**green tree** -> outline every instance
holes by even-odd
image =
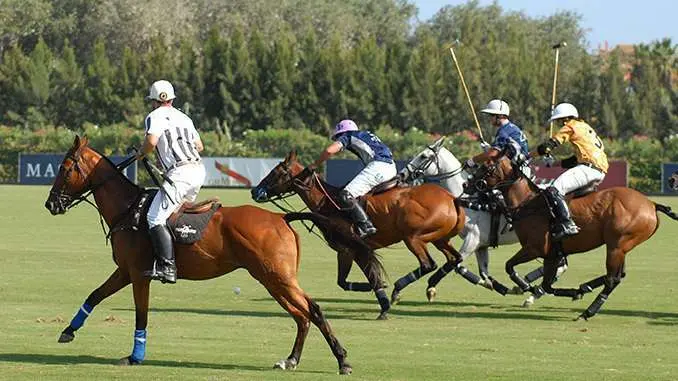
[[[104,41],[100,38],[95,43],[92,56],[91,61],[87,66],[85,78],[86,87],[84,99],[87,106],[85,112],[86,120],[99,125],[113,124],[123,120],[123,115],[120,108],[121,101],[114,87],[115,81],[118,71],[116,67],[110,60],[106,53],[106,46]]]
[[[83,119],[84,105],[82,101],[84,94],[84,75],[81,68],[77,63],[75,50],[68,41],[65,41],[63,50],[59,58],[56,63],[51,84],[49,102],[52,112],[51,117],[55,127],[64,126],[69,127],[72,129],[79,128],[85,120]]]

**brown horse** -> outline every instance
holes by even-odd
[[[252,206],[220,207],[209,221],[200,240],[192,244],[175,244],[178,275],[180,279],[203,280],[221,276],[239,268],[244,268],[265,287],[273,297],[293,318],[297,325],[297,334],[291,354],[285,359],[279,361],[275,366],[284,369],[293,369],[298,365],[310,323],[315,324],[323,334],[338,362],[340,373],[350,374],[352,369],[346,360],[346,351],[338,341],[316,302],[302,290],[297,281],[297,273],[300,260],[299,237],[290,226],[283,215]],[[153,266],[152,248],[146,229],[131,229],[131,219],[135,213],[133,208],[145,191],[127,179],[107,158],[88,146],[87,139],[77,137],[65,157],[45,205],[53,215],[65,213],[76,201],[82,201],[84,192],[93,191],[97,209],[110,228],[113,259],[118,267],[103,284],[92,292],[59,339],[63,343],[72,341],[87,317],[100,302],[132,283],[136,315],[136,327],[133,353],[119,361],[121,365],[140,364],[145,355],[146,331],[148,315],[150,279],[143,274]]]
[[[420,266],[396,281],[391,297],[391,303],[397,302],[401,290],[424,275],[436,269],[437,265],[428,252],[426,245],[430,242],[445,255],[447,261],[460,262],[461,255],[450,245],[449,240],[461,231],[465,222],[464,210],[450,193],[438,185],[426,184],[415,187],[397,187],[378,194],[369,194],[364,197],[367,212],[377,229],[377,233],[363,241],[354,233],[355,242],[365,243],[362,249],[342,247],[333,242],[327,243],[338,252],[338,284],[342,289],[356,291],[370,291],[368,287],[361,284],[355,285],[345,281],[351,267],[351,262],[356,253],[362,251],[371,251],[403,241],[407,247],[418,259]],[[352,225],[335,201],[339,190],[321,180],[317,174],[307,169],[297,161],[296,151],[291,151],[252,191],[253,198],[260,203],[291,193],[297,193],[312,211],[331,218],[344,226],[345,231],[351,231]],[[381,284],[376,286],[375,292],[382,308],[379,318],[384,318],[387,306]]]
[[[577,299],[601,286],[605,287],[592,303],[578,318],[588,319],[596,314],[625,275],[625,255],[634,248],[649,239],[659,227],[658,211],[674,219],[678,217],[669,207],[655,203],[639,192],[626,187],[616,187],[590,193],[576,198],[568,197],[568,203],[574,220],[581,229],[580,233],[557,243],[552,243],[549,229],[551,217],[544,194],[519,168],[522,163],[509,160],[513,156],[509,149],[509,154],[487,162],[475,173],[471,187],[497,189],[503,192],[513,218],[514,227],[523,247],[506,264],[505,269],[515,283],[524,291],[543,292]],[[582,284],[576,289],[560,289],[552,287],[559,259],[564,255],[586,252],[606,244],[606,274]],[[533,287],[517,274],[514,267],[538,257],[544,258],[544,276],[542,285],[543,291]]]

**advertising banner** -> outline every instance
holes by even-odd
[[[21,184],[44,185],[49,185],[53,184],[65,154],[32,154],[20,153],[18,160],[18,182]],[[135,162],[122,172],[132,181],[136,183],[137,175],[137,163]],[[123,156],[110,156],[109,158],[113,163],[117,164],[128,158]]]
[[[251,187],[257,184],[279,163],[284,159],[280,158],[244,158],[222,157],[207,157],[202,159],[206,169],[207,177],[204,186],[219,187]]]
[[[617,186],[622,186],[626,187],[628,184],[628,164],[624,161],[610,161],[608,172],[599,188],[600,189],[604,189]],[[557,177],[565,171],[565,169],[558,167],[553,167],[549,168],[544,166],[535,166],[537,181],[540,185],[549,182]]]
[[[360,171],[364,167],[361,161],[348,159],[337,159],[335,160],[328,160],[326,163],[326,181],[333,186],[342,187],[355,177]],[[406,165],[408,161],[396,160],[396,165],[398,172]]]
[[[342,159],[340,160],[331,160],[327,161],[326,170],[326,181],[332,185],[337,186],[343,186],[355,176],[363,167],[359,160]],[[624,161],[612,161],[605,179],[599,188],[603,189],[616,186],[627,186],[628,182],[628,164]],[[546,184],[551,182],[558,176],[566,170],[562,168],[558,167],[533,166],[536,172],[537,183],[542,184]],[[395,161],[399,172],[407,163],[407,161]],[[678,170],[678,164],[676,164],[676,170]],[[663,185],[667,182],[663,180]]]
[[[674,191],[668,187],[668,180],[672,175],[673,173],[678,171],[678,163],[662,163],[661,174],[662,193],[667,194],[671,194],[676,195],[678,192]]]

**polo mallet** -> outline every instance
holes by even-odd
[[[559,59],[559,52],[560,48],[563,48],[567,46],[567,43],[563,41],[559,43],[552,46],[555,51],[555,63],[553,83],[551,105],[551,114],[552,116],[555,107],[556,95],[557,79],[558,75]],[[553,135],[553,121],[550,121],[550,136],[551,138]]]
[[[474,120],[480,136],[481,142],[485,142],[481,128],[475,112],[474,107],[470,98],[469,92],[465,83],[465,81],[457,59],[452,46],[450,47],[450,51],[457,70],[461,80],[461,82],[471,109]]]

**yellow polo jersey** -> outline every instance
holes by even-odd
[[[558,141],[561,145],[567,141],[571,142],[574,147],[576,158],[579,163],[587,163],[591,164],[606,174],[609,168],[607,157],[604,151],[604,146],[602,141],[593,129],[587,123],[577,120],[571,120],[563,126],[552,138]]]

